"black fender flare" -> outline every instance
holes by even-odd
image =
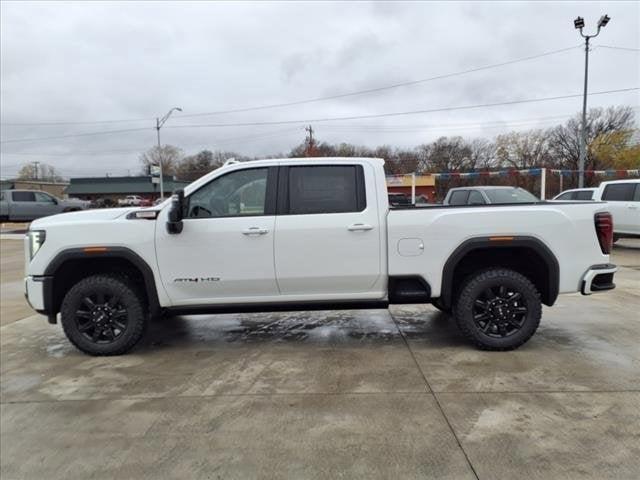
[[[120,258],[128,261],[136,267],[140,272],[144,280],[144,286],[149,304],[149,311],[151,315],[155,316],[159,314],[161,309],[157,292],[155,278],[152,270],[146,261],[136,253],[127,247],[117,247],[95,247],[73,248],[64,250],[57,254],[47,266],[44,273],[44,304],[45,308],[42,313],[49,315],[55,315],[53,284],[57,270],[66,262],[70,260],[89,260],[97,258]]]
[[[539,239],[528,236],[483,236],[469,239],[460,244],[448,258],[443,268],[440,298],[444,306],[451,307],[453,302],[453,278],[456,267],[459,263],[469,252],[480,249],[494,249],[520,247],[531,249],[537,253],[546,265],[548,274],[546,291],[541,292],[545,304],[551,307],[557,298],[559,290],[559,264],[553,252]]]

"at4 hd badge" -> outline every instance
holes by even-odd
[[[189,283],[210,282],[216,282],[220,280],[220,278],[218,277],[187,277],[183,278],[176,278],[174,279],[174,283]]]

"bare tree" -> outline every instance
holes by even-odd
[[[30,163],[23,166],[18,173],[17,178],[23,180],[39,180],[51,182],[59,182],[63,180],[62,176],[59,173],[56,168],[48,164],[39,162],[37,163]]]
[[[550,157],[550,149],[545,132],[541,130],[532,130],[521,132],[511,132],[506,134],[500,135],[496,138],[496,158],[498,165],[518,169],[524,169],[546,165]]]
[[[494,168],[497,166],[496,155],[496,147],[494,142],[483,138],[476,138],[469,142],[471,166],[473,170],[478,170]]]
[[[584,169],[600,169],[606,166],[598,161],[598,157],[594,155],[591,146],[595,139],[614,132],[634,130],[634,113],[631,107],[619,106],[605,109],[599,108],[589,109],[587,117],[587,156]],[[552,163],[558,168],[577,170],[579,163],[581,128],[580,115],[576,115],[564,124],[551,129],[548,134]],[[587,185],[591,184],[597,180],[588,176],[585,178]]]
[[[233,158],[241,161],[247,158],[233,152],[203,150],[195,155],[186,156],[175,164],[175,174],[178,179],[188,181],[192,181],[218,168],[223,165],[226,160]]]
[[[163,175],[175,175],[178,162],[183,158],[183,151],[177,147],[170,145],[165,145],[161,147],[156,146],[148,150],[139,156],[141,161],[143,174],[149,174],[150,166],[162,164]]]

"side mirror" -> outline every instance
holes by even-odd
[[[172,197],[171,206],[168,215],[167,228],[168,234],[178,234],[182,232],[183,228],[183,221],[182,223],[184,204],[184,190],[181,189],[176,191]]]

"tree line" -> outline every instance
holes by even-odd
[[[377,157],[385,159],[385,167],[388,174],[452,172],[464,172],[487,169],[547,167],[555,169],[578,170],[580,151],[581,119],[578,114],[564,123],[547,129],[536,129],[499,134],[494,139],[478,138],[465,138],[461,136],[444,136],[427,143],[423,143],[411,148],[401,148],[385,145],[373,148],[345,143],[333,144],[307,139],[284,154],[256,157],[247,157],[235,152],[213,151],[205,150],[193,155],[184,156],[178,148],[172,146],[156,147],[143,154],[141,160],[144,168],[162,161],[165,172],[183,180],[193,180],[218,167],[228,158],[243,160],[258,158],[339,156],[344,157]],[[596,170],[640,168],[640,143],[635,125],[634,111],[630,106],[589,109],[587,117],[587,155],[585,169]],[[539,192],[539,178],[522,176],[505,178],[496,177],[473,179],[474,184],[516,184],[534,192]],[[437,181],[437,191],[439,198],[451,187],[465,184],[469,179],[453,179]],[[577,173],[563,178],[563,188],[577,187]],[[558,190],[558,177],[548,177],[547,182],[551,192]],[[586,176],[586,186],[597,185],[601,178]]]
[[[581,116],[576,115],[564,123],[547,129],[534,129],[501,134],[492,139],[455,136],[444,136],[428,143],[418,143],[416,147],[404,148],[384,145],[373,148],[346,143],[332,144],[308,138],[288,152],[251,158],[233,151],[205,150],[188,156],[178,147],[170,145],[152,148],[139,156],[143,174],[149,174],[150,166],[162,163],[164,175],[174,175],[178,180],[192,181],[222,165],[227,159],[248,160],[262,158],[339,156],[344,157],[377,157],[385,159],[385,167],[388,174],[459,172],[489,169],[545,167],[555,169],[578,170],[580,152]],[[633,108],[626,106],[590,109],[587,116],[587,154],[585,170],[623,169],[640,168],[640,142]],[[522,176],[514,178],[486,177],[472,180],[477,184],[517,184],[533,192],[539,192],[539,178]],[[436,182],[439,198],[451,187],[465,184],[468,180],[455,178]],[[57,171],[42,163],[40,179],[44,177],[59,178]],[[577,187],[577,173],[563,179],[563,188]],[[25,165],[18,178],[33,178],[33,166]],[[547,177],[551,192],[558,191],[557,178]],[[587,186],[596,185],[602,179],[588,176],[584,179]]]

